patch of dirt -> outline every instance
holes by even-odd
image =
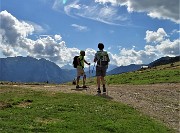
[[[121,102],[127,105],[131,106],[144,114],[148,115],[157,120],[162,122],[168,126],[169,127],[174,129],[178,132],[180,132],[179,127],[179,122],[180,118],[179,113],[180,107],[179,109],[180,103],[179,104],[180,92],[180,83],[166,83],[164,84],[140,85],[113,85],[107,86],[107,91],[108,93],[106,97],[107,97],[115,101]],[[97,91],[96,86],[93,85],[86,89],[75,89],[75,86],[71,85],[53,85],[55,86],[47,85],[22,85],[22,87],[25,87],[30,88],[34,90],[43,90],[47,91],[52,92],[52,94],[57,92],[72,93],[82,93],[90,95],[96,95]]]
[[[3,109],[7,108],[11,108],[13,106],[11,104],[2,102],[0,100],[0,110]]]
[[[29,105],[31,105],[33,101],[34,100],[26,100],[21,102],[17,105],[15,106],[25,108],[29,107]]]

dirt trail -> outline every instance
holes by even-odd
[[[168,126],[175,129],[178,132],[180,132],[179,127],[179,108],[180,102],[179,104],[180,92],[180,84],[170,83],[171,84],[165,83],[167,84],[163,84],[141,85],[111,85],[107,87],[108,91],[108,98],[110,98],[113,100],[124,103],[133,107],[141,112],[154,118],[164,123]],[[53,86],[43,85],[26,85],[22,87],[24,87],[33,88],[31,89],[38,90],[43,90],[56,92],[56,91],[60,92],[69,93],[82,93],[92,95],[96,95],[96,86],[89,86],[89,88],[85,89],[75,89],[75,86],[71,85],[57,85]]]

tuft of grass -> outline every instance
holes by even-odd
[[[8,133],[13,132],[49,132],[72,133],[132,133],[173,133],[174,131],[168,128],[162,124],[140,113],[131,107],[123,104],[112,101],[106,98],[96,96],[92,96],[83,94],[67,94],[56,92],[34,91],[32,90],[9,86],[0,86],[0,132],[4,132]]]

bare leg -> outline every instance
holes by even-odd
[[[80,76],[77,77],[77,81],[76,85],[78,86],[79,84]]]
[[[97,76],[97,82],[98,88],[100,88],[100,84],[101,76]]]
[[[105,93],[106,92],[105,81],[104,77],[102,75],[101,80],[101,81],[103,85],[103,93]]]
[[[105,85],[105,81],[103,76],[101,76],[101,81],[103,85]]]
[[[83,86],[85,86],[86,79],[86,75],[84,75],[83,78]]]

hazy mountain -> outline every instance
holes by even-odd
[[[109,64],[108,67],[107,72],[108,72],[118,67],[117,65],[113,65]]]
[[[125,66],[121,66],[114,69],[108,72],[107,71],[107,75],[119,74],[127,72],[135,71],[140,69],[142,65],[130,64],[132,65]]]
[[[70,70],[74,69],[74,67],[72,65],[68,64],[63,66],[62,65],[61,69],[65,69]]]
[[[54,63],[44,59],[38,59],[40,60],[30,57],[22,57],[20,56],[16,57],[0,58],[0,81],[4,81],[23,82],[48,82],[46,81],[53,83],[60,83],[72,80],[73,78],[73,76],[71,76],[71,72],[62,70],[61,68]]]

